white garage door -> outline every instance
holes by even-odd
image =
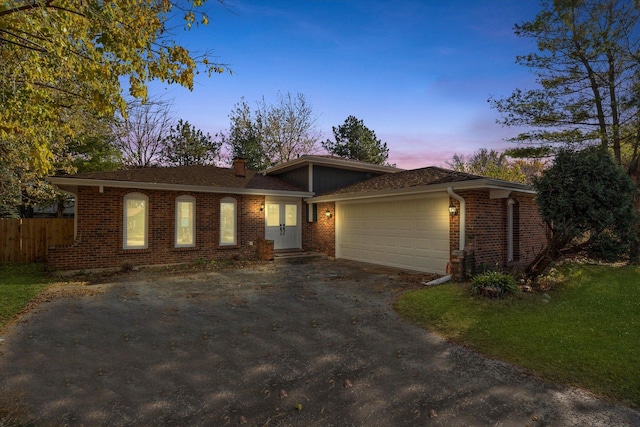
[[[425,195],[418,198],[404,199],[388,199],[372,202],[337,202],[336,207],[336,257],[340,258],[420,271],[444,274],[449,260],[449,218],[448,211],[449,199],[447,193],[435,195]]]

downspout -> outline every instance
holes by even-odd
[[[460,210],[459,215],[460,215],[459,226],[459,246],[458,250],[462,252],[465,248],[466,236],[466,203],[464,198],[454,192],[450,185],[447,189],[447,193],[452,197],[459,201],[460,206]]]

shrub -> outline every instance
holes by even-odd
[[[623,260],[628,256],[631,244],[610,231],[605,231],[593,237],[590,240],[586,250],[588,256],[591,258],[608,262],[613,262]]]
[[[471,283],[471,289],[473,293],[489,297],[496,298],[502,297],[508,293],[514,293],[519,291],[515,278],[509,274],[493,271],[489,271],[473,277]]]

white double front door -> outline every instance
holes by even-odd
[[[267,198],[265,202],[265,239],[274,241],[274,249],[297,249],[301,248],[301,203],[299,199],[273,198]]]

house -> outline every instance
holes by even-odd
[[[243,159],[237,159],[231,169],[208,166],[190,166],[166,168],[145,168],[50,177],[50,182],[76,196],[75,244],[50,249],[48,263],[55,270],[89,270],[101,268],[119,268],[124,265],[150,265],[194,262],[199,259],[256,258],[261,242],[272,241],[276,251],[295,249],[321,252],[329,256],[433,273],[444,274],[452,270],[456,274],[471,273],[483,265],[506,267],[527,262],[535,256],[545,243],[545,230],[539,217],[532,189],[526,185],[476,176],[434,167],[406,170],[326,156],[304,156],[276,166],[262,172],[249,171]]]

